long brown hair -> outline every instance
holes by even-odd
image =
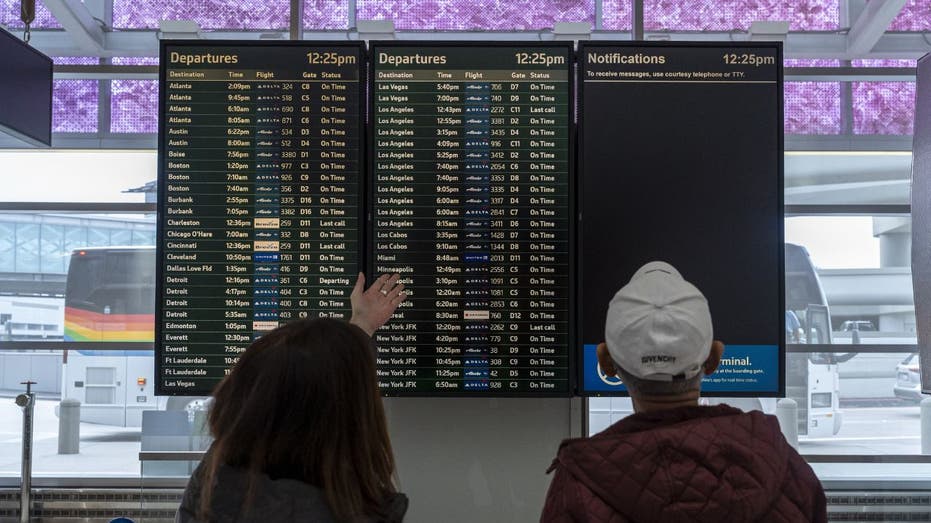
[[[396,492],[393,482],[394,462],[383,408],[377,384],[374,350],[369,338],[361,329],[345,322],[328,319],[312,319],[289,323],[257,339],[243,354],[228,376],[216,387],[208,421],[214,440],[205,465],[199,512],[202,519],[209,520],[213,484],[219,467],[225,465],[248,470],[250,480],[244,510],[248,510],[254,487],[261,473],[274,479],[289,478],[322,488],[331,511],[340,522],[381,515],[386,499]]]

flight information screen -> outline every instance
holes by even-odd
[[[581,391],[590,394],[624,393],[623,383],[602,373],[595,357],[595,346],[604,339],[605,314],[612,297],[645,262],[667,260],[702,291],[710,303],[715,338],[725,342],[725,355],[717,372],[705,378],[702,391],[717,395],[779,396],[784,390],[784,345],[786,317],[784,308],[782,52],[777,43],[721,44],[584,44],[580,48],[580,242],[581,256],[580,309]]]
[[[377,336],[380,387],[389,395],[569,395],[572,391],[574,367],[570,359],[573,201],[571,118],[572,98],[571,47],[567,44],[394,45],[374,43],[370,52],[371,273],[399,272],[410,297]]]
[[[358,44],[161,42],[159,129],[159,181],[156,376],[158,394],[200,395],[209,393],[254,339],[292,319],[323,316],[349,319],[349,294],[360,266],[361,146],[363,140],[361,91],[362,47]]]

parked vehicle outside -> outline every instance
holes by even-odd
[[[896,397],[902,399],[916,402],[920,401],[925,397],[921,392],[921,376],[919,358],[917,353],[912,353],[896,366],[896,383],[893,390]]]

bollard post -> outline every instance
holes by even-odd
[[[798,451],[798,409],[797,402],[790,398],[783,398],[778,400],[776,407],[776,415],[782,432],[789,444]]]
[[[21,476],[20,523],[29,523],[31,516],[31,486],[33,431],[33,417],[35,401],[35,394],[31,390],[31,385],[37,383],[28,380],[21,383],[26,385],[26,392],[18,395],[15,400],[16,405],[23,409],[22,459]]]
[[[81,402],[75,399],[68,398],[61,400],[59,407],[59,424],[58,447],[58,454],[78,454],[80,445],[80,410]]]
[[[924,397],[920,403],[920,421],[921,443],[921,455],[931,455],[931,397]]]

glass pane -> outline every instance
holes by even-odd
[[[52,57],[54,64],[59,65],[96,65],[101,61],[96,57],[86,57],[69,56],[65,57]]]
[[[69,202],[145,202],[146,192],[154,192],[154,186],[146,187],[147,183],[156,179],[156,150],[134,151],[115,151],[98,149],[89,151],[73,150],[0,150],[0,163],[3,167],[3,174],[19,180],[41,180],[41,183],[23,183],[7,184],[0,196],[0,201]],[[139,188],[138,192],[127,192]]]
[[[0,390],[20,391],[19,382],[29,378],[37,382],[36,435],[46,434],[34,441],[35,476],[138,476],[140,440],[147,441],[143,425],[143,411],[173,409],[187,417],[186,402],[174,402],[154,397],[153,351],[126,351],[114,340],[114,351],[89,351],[70,345],[65,363],[62,350],[69,347],[64,340],[101,340],[105,331],[120,340],[139,341],[136,337],[141,330],[152,340],[154,297],[154,216],[149,214],[123,215],[28,213],[0,214],[0,271],[5,272],[4,257],[16,259],[16,269],[31,272],[28,287],[15,278],[0,279]],[[62,396],[81,400],[80,454],[63,456],[57,453],[58,420],[55,410]],[[0,425],[0,463],[0,477],[19,476],[19,422]],[[11,350],[4,348],[2,341],[49,341],[50,350]],[[20,410],[11,402],[0,402],[0,420],[21,420]],[[133,238],[151,240],[144,249],[110,248],[111,244],[129,244]],[[128,265],[126,253],[140,253],[152,263]],[[72,256],[79,260],[94,258],[102,263],[69,262]],[[44,297],[23,295],[27,292],[44,292]],[[40,247],[41,262],[34,253],[37,242]],[[57,261],[55,268],[46,263],[48,259]]]
[[[789,134],[822,135],[841,134],[840,82],[786,82],[784,86],[784,133]]]
[[[39,265],[39,226],[33,223],[18,223],[16,226],[15,239],[16,256],[15,271],[26,273],[37,273],[41,272]]]
[[[0,0],[0,24],[12,29],[19,29],[25,27],[21,20],[20,4],[20,0]],[[61,27],[41,0],[36,2],[35,20],[31,24],[31,28],[38,29],[56,29]]]
[[[16,250],[15,239],[15,223],[5,222],[0,219],[0,272],[15,272],[15,254]]]
[[[111,84],[111,116],[110,131],[116,133],[158,133],[157,113],[158,103],[158,82],[154,80],[113,80]]]
[[[111,62],[115,65],[158,65],[159,61],[159,57],[114,57]]]
[[[853,67],[916,67],[917,63],[917,59],[862,59],[860,60],[853,60],[851,63]]]
[[[53,94],[52,107],[53,111],[52,126],[52,132],[74,132],[91,133],[97,131],[98,93],[97,82],[93,80],[53,80]]]
[[[113,0],[113,27],[130,29],[157,28],[160,20],[194,20],[204,29],[265,29],[284,30],[288,29],[290,8],[287,0]]]
[[[785,154],[785,203],[789,205],[810,204],[908,204],[910,200],[911,154],[907,152],[807,152],[792,151]]]
[[[41,224],[40,251],[40,271],[43,273],[64,273],[66,254],[64,250],[64,232],[65,226],[60,224]]]
[[[603,18],[603,29],[610,30],[629,31],[632,27],[632,19],[631,2],[628,0],[603,0],[603,8],[602,12]]]
[[[473,29],[496,30],[532,30],[552,28],[556,21],[587,21],[594,24],[594,0],[515,0],[504,2],[493,0],[358,0],[357,5],[359,20],[394,19],[396,29],[437,30],[466,30]]]
[[[344,29],[349,26],[348,13],[348,0],[304,0],[303,25],[305,29],[315,30],[328,29]]]
[[[802,330],[798,342],[805,342],[813,327],[807,320],[814,305],[826,308],[832,332],[818,335],[818,343],[849,344],[917,344],[910,264],[911,256],[911,219],[907,216],[888,216],[799,216],[786,219],[785,234],[787,245],[786,274],[787,309],[794,312]],[[812,285],[820,287],[822,293],[805,290]]]
[[[812,31],[831,30],[839,28],[839,0],[799,0],[776,2],[762,2],[754,0],[644,0],[644,26],[646,30],[695,30],[714,31],[747,30],[753,21],[789,21],[791,31]]]
[[[852,87],[853,111],[853,130],[855,134],[888,135],[911,135],[913,131],[915,96],[915,82],[853,82]]]
[[[890,25],[889,30],[894,31],[927,31],[931,30],[931,4],[926,0],[907,0],[899,13]]]

